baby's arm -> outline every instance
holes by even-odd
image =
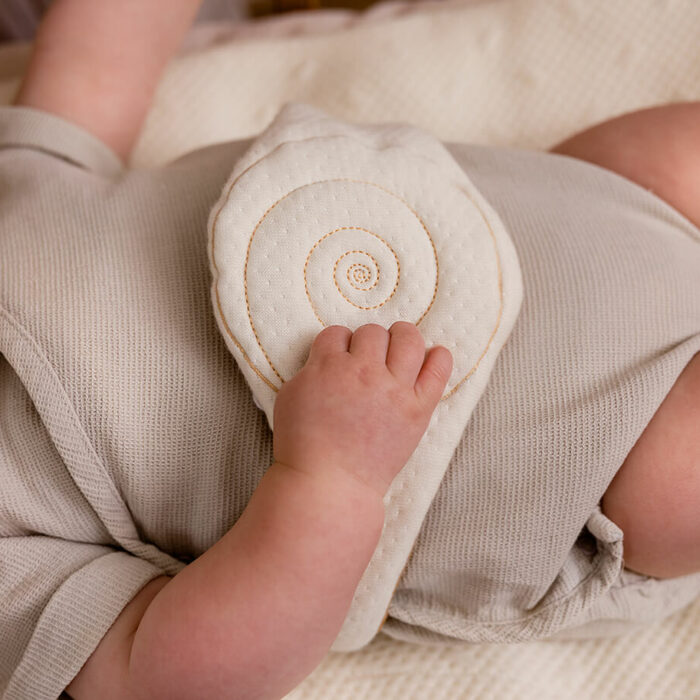
[[[40,109],[60,116],[92,132],[125,160],[137,138],[161,73],[169,58],[178,47],[202,0],[56,0],[47,11],[37,35],[31,60],[14,104]]]
[[[397,321],[388,332],[378,325],[364,325],[353,334],[342,326],[327,327],[316,337],[305,367],[281,388],[275,404],[274,459],[239,520],[221,540],[172,579],[163,578],[150,583],[154,588],[121,615],[68,692],[77,700],[96,697],[147,700],[280,698],[309,674],[325,655],[341,627],[357,585],[378,542],[383,523],[383,495],[422,437],[446,384],[452,365],[450,353],[439,345],[426,353],[421,335],[413,324]]]

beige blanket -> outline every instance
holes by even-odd
[[[316,105],[343,119],[372,122],[405,121],[424,127],[446,140],[545,148],[571,132],[608,117],[653,104],[700,98],[700,3],[693,0],[474,0],[424,4],[414,10],[404,5],[384,5],[361,17],[346,12],[299,15],[252,25],[200,27],[165,75],[132,163],[141,166],[155,165],[204,144],[254,135],[263,129],[286,100],[297,100]],[[616,698],[700,698],[700,601],[665,621],[619,639],[535,643],[513,646],[420,647],[379,637],[365,649],[352,654],[330,653],[315,672],[288,697],[294,700],[452,698]],[[26,47],[0,50],[0,101],[10,100],[26,58]]]

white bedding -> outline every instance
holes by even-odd
[[[570,133],[602,119],[648,105],[700,98],[700,2],[693,0],[474,0],[420,5],[415,11],[404,5],[384,5],[359,18],[348,12],[300,15],[234,28],[224,25],[198,29],[164,77],[132,163],[141,167],[157,164],[204,144],[254,135],[262,130],[287,100],[313,104],[342,119],[370,122],[406,121],[428,129],[442,139],[544,148]],[[351,654],[330,653],[316,670],[289,698],[295,700],[454,698],[700,698],[700,601],[665,621],[618,639],[540,642],[514,646],[481,645],[449,647],[414,646],[378,636],[368,647]],[[10,100],[26,57],[26,47],[0,50],[0,101]]]

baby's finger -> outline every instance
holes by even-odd
[[[389,329],[390,337],[386,360],[387,367],[398,380],[409,386],[414,386],[417,377],[425,359],[425,342],[418,328],[412,323],[397,320]]]
[[[349,328],[339,325],[332,325],[326,327],[317,335],[312,344],[307,362],[314,361],[320,357],[332,353],[347,352],[352,334]]]
[[[451,352],[442,346],[433,346],[428,352],[415,385],[415,391],[418,398],[434,409],[441,397],[452,371],[453,362]]]
[[[386,355],[389,342],[389,335],[386,329],[377,324],[367,324],[360,327],[354,332],[350,341],[349,351],[351,355],[358,356],[368,360],[384,363],[386,359]]]

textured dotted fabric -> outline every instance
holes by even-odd
[[[454,368],[427,432],[385,497],[386,518],[379,544],[358,587],[345,624],[333,648],[340,650],[358,649],[370,640],[381,624],[393,592],[431,500],[441,480],[455,446],[488,379],[491,368],[516,319],[523,294],[519,266],[512,243],[498,217],[442,145],[428,133],[406,125],[356,126],[333,119],[308,105],[289,104],[237,163],[210,217],[209,250],[213,276],[212,301],[219,328],[272,426],[275,393],[302,368],[314,337],[327,325],[340,324],[354,329],[368,322],[388,327],[396,320],[410,321],[420,327],[427,345],[443,344],[453,353]]]
[[[545,148],[581,128],[620,113],[654,104],[698,98],[700,82],[700,5],[694,0],[636,0],[632,2],[601,0],[462,0],[420,4],[415,12],[400,4],[383,4],[383,13],[337,23],[332,31],[303,35],[315,27],[315,16],[299,19],[285,31],[280,22],[250,29],[250,40],[242,27],[230,42],[222,30],[214,45],[189,53],[174,61],[163,80],[134,158],[137,164],[161,163],[201,145],[255,135],[268,125],[284,103],[291,100],[312,104],[343,120],[362,123],[407,122],[430,131],[441,140]]]
[[[593,639],[570,641],[542,641],[523,644],[495,644],[427,645],[402,642],[380,634],[366,647],[352,654],[329,653],[317,669],[296,689],[287,696],[287,700],[424,700],[500,700],[504,698],[523,700],[663,700],[670,698],[688,700],[700,697],[700,663],[698,659],[698,630],[700,626],[700,603],[659,623],[641,626],[617,639]]]

